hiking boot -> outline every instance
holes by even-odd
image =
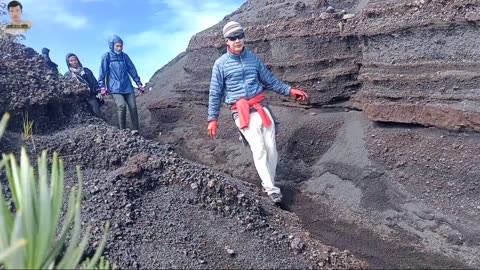
[[[282,197],[281,193],[273,193],[269,195],[270,199],[276,204],[277,204],[281,203],[282,199]]]

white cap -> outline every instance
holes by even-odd
[[[223,28],[223,34],[224,38],[235,36],[235,34],[243,33],[243,28],[239,23],[234,21],[229,21]]]

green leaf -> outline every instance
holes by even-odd
[[[104,233],[101,241],[95,252],[94,256],[91,258],[89,264],[83,269],[94,269],[97,264],[97,262],[102,254],[105,246],[109,229],[110,224],[108,221],[104,227]],[[106,266],[101,263],[100,264],[100,269],[109,269],[108,260]],[[103,257],[102,256],[102,261],[104,261]]]
[[[24,247],[26,244],[27,243],[25,239],[21,239],[11,246],[0,253],[0,263],[5,261],[6,259],[11,257],[15,255],[12,255],[20,248]]]
[[[47,181],[48,176],[47,155],[46,151],[43,151],[41,157],[38,161],[39,193],[39,200],[37,208],[39,215],[38,217],[39,225],[36,229],[36,237],[35,248],[36,254],[34,257],[33,268],[40,268],[48,252],[51,249],[50,244],[51,237],[56,233],[56,223],[52,223],[52,210],[50,194]]]
[[[20,182],[18,169],[17,165],[16,160],[13,154],[8,154],[10,155],[3,155],[3,159],[7,161],[5,165],[6,167],[7,177],[9,184],[10,189],[12,193],[12,197],[13,197],[16,208],[20,208],[21,207],[20,202],[21,194],[21,190],[19,190],[20,186]]]
[[[5,267],[11,269],[21,269],[26,268],[24,263],[26,254],[24,245],[16,250],[12,255],[8,257],[5,263]],[[14,226],[12,231],[10,243],[16,243],[20,241],[24,240],[24,230],[23,226],[24,222],[23,218],[23,214],[21,210],[17,210],[15,218]],[[25,244],[28,245],[28,242]]]
[[[79,245],[75,250],[73,254],[72,258],[70,262],[69,261],[70,265],[67,265],[66,269],[76,268],[79,264],[88,243],[89,238],[90,240],[91,230],[92,226],[90,224],[87,228],[83,238]]]
[[[2,137],[6,129],[7,123],[10,117],[10,114],[9,113],[5,113],[2,118],[0,122],[0,138]]]
[[[63,164],[62,160],[59,160],[57,152],[54,152],[53,157],[52,163],[51,178],[50,186],[52,201],[52,224],[58,224],[62,208],[63,197],[64,187],[64,177]]]
[[[3,192],[2,193],[3,188],[1,184],[0,185],[0,250],[6,250],[9,245],[9,236],[12,230],[13,224],[13,218],[11,213],[7,205]]]
[[[71,269],[76,268],[80,261],[90,237],[91,229],[91,228],[90,224],[87,228],[83,238],[79,245],[70,252],[68,255],[66,252],[62,260],[58,265],[59,270],[60,269]],[[69,244],[74,245],[74,242]]]
[[[62,228],[60,234],[53,244],[53,249],[48,256],[44,263],[42,268],[46,268],[50,261],[55,260],[58,255],[63,248],[65,244],[66,238],[75,215],[75,203],[76,187],[73,187],[70,192],[69,200],[66,214],[64,220]]]
[[[72,236],[70,240],[70,244],[65,252],[63,257],[64,259],[60,262],[59,267],[62,268],[69,268],[69,260],[73,255],[78,240],[80,236],[81,228],[81,223],[80,214],[81,210],[80,206],[82,197],[83,177],[81,173],[80,169],[77,165],[77,177],[79,181],[78,189],[75,198],[75,214],[73,231]],[[75,267],[76,265],[72,266]]]
[[[52,228],[56,233],[63,205],[64,182],[63,163],[58,157],[58,152],[53,153],[50,185],[50,190],[52,214],[52,220],[51,224],[56,228]],[[67,234],[74,217],[73,207],[76,199],[72,196],[76,195],[74,189],[71,190],[67,209],[67,213],[65,216],[63,226],[60,233],[54,241],[52,250],[51,248],[42,265],[42,269],[50,268],[49,263],[56,258],[64,246],[65,244]],[[53,235],[48,238],[52,239]]]
[[[71,266],[73,267],[67,267],[71,264],[71,260],[73,256],[78,240],[80,236],[81,228],[80,209],[80,205],[76,203],[75,208],[75,217],[72,235],[70,239],[70,243],[65,252],[62,261],[58,264],[59,268],[66,269],[64,268],[69,269],[75,267],[76,265]]]
[[[37,205],[35,202],[36,198],[35,185],[33,177],[33,169],[30,165],[27,153],[25,148],[22,148],[21,153],[20,172],[21,170],[21,188],[24,192],[23,193],[23,200],[19,200],[22,202],[20,208],[24,214],[24,230],[25,236],[29,241],[26,246],[27,252],[26,261],[26,268],[34,268],[33,262],[35,257],[35,230],[37,226],[35,208]]]

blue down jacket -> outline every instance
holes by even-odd
[[[109,39],[108,43],[110,50],[102,56],[101,62],[99,79],[98,80],[100,89],[101,88],[106,86],[109,93],[120,94],[128,94],[134,92],[129,76],[130,75],[138,86],[142,83],[139,76],[138,76],[136,68],[127,54],[123,52],[117,53],[114,50],[114,43],[123,43],[122,39],[118,36],[115,35]]]
[[[215,61],[212,72],[209,94],[208,121],[213,120],[218,118],[220,108],[223,97],[228,105],[233,104],[241,98],[245,98],[249,99],[259,94],[266,89],[272,90],[279,94],[287,96],[290,94],[290,86],[283,83],[269,71],[257,55],[245,48],[241,55],[236,55],[228,51]]]

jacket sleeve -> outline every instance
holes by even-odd
[[[257,60],[258,70],[259,74],[259,78],[262,84],[264,84],[265,88],[271,90],[272,90],[277,93],[280,94],[287,96],[290,94],[290,89],[292,88],[288,85],[282,82],[275,76],[271,73],[260,59],[256,56]]]
[[[72,79],[72,76],[71,71],[67,71],[64,75],[64,77],[68,79]]]
[[[88,75],[88,80],[89,86],[92,92],[96,93],[100,92],[100,90],[98,86],[98,82],[93,73],[90,69],[86,68],[85,67],[86,72]]]
[[[215,120],[217,119],[219,114],[221,103],[224,93],[224,79],[223,72],[221,69],[220,64],[216,62],[213,67],[209,93],[208,117],[208,121]]]
[[[101,88],[106,87],[106,82],[105,84],[108,75],[109,69],[108,57],[108,53],[107,53],[102,56],[99,74],[98,82],[98,86]]]
[[[137,71],[133,63],[127,54],[124,54],[125,58],[125,61],[127,66],[127,70],[129,74],[133,79],[137,85],[137,86],[142,84],[139,76],[138,75]]]

